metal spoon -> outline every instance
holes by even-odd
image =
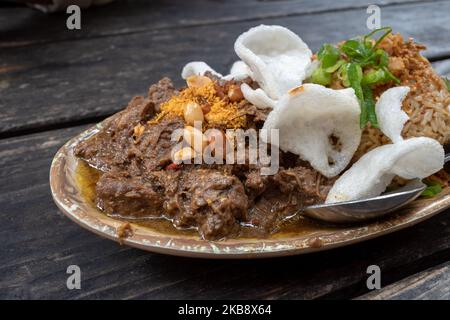
[[[404,186],[394,191],[385,193],[377,197],[350,201],[310,206],[305,208],[303,214],[309,217],[332,223],[349,223],[360,222],[379,217],[396,210],[406,205],[417,198],[427,186],[418,179],[414,179]],[[450,154],[445,155],[445,163],[450,162]]]

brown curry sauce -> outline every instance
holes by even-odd
[[[259,232],[255,232],[255,229],[248,225],[241,225],[239,232],[234,238],[267,238],[286,237],[292,235],[299,235],[308,234],[322,230],[329,230],[334,228],[295,214],[293,216],[279,224],[274,232],[267,235],[263,235]],[[100,211],[97,207],[95,202],[96,194],[96,184],[102,173],[102,172],[90,166],[84,160],[79,160],[76,169],[76,182],[78,187],[81,191],[83,198],[93,207]],[[135,219],[129,219],[115,215],[111,215],[101,212],[117,220],[130,222],[165,234],[191,235],[190,236],[199,234],[195,228],[184,229],[175,227],[170,220],[162,217],[157,218]]]

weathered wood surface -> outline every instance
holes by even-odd
[[[81,39],[74,41],[55,41],[32,46],[14,46],[0,50],[0,137],[7,137],[16,134],[94,121],[120,110],[134,94],[144,94],[150,84],[167,75],[181,83],[179,73],[185,63],[192,60],[205,60],[219,71],[225,72],[236,58],[233,49],[233,42],[240,33],[250,27],[260,23],[285,25],[301,35],[314,51],[324,42],[334,42],[367,32],[365,6],[354,9],[329,11],[297,15],[285,12],[283,17],[275,17],[252,19],[232,23],[151,29],[152,20],[142,21],[143,31]],[[448,56],[450,52],[450,28],[447,15],[442,13],[450,11],[450,1],[439,1],[430,3],[414,3],[389,5],[382,8],[382,20],[384,25],[392,25],[395,29],[428,45],[427,56],[436,59]],[[295,13],[291,7],[303,7],[301,2],[289,2],[285,5]],[[90,23],[101,24],[102,17],[98,15],[98,21],[92,18]],[[105,27],[112,21],[105,20]],[[133,21],[132,15],[125,20]],[[58,23],[57,28],[65,28]],[[135,8],[132,13],[140,12]],[[49,26],[57,20],[51,20]]]
[[[436,71],[441,75],[446,76],[449,78],[450,78],[450,59],[446,59],[448,60],[443,60],[434,62],[433,65]]]
[[[67,16],[64,12],[48,16],[37,11],[23,10],[17,10],[17,8],[3,9],[3,14],[0,18],[0,47],[7,47],[26,46],[48,42],[117,35],[180,27],[188,27],[204,25],[214,25],[246,20],[258,20],[273,17],[282,17],[352,9],[365,9],[370,4],[375,4],[381,7],[394,4],[408,4],[416,2],[432,2],[432,0],[375,0],[371,1],[363,0],[343,0],[339,1],[317,0],[312,1],[302,0],[275,1],[247,0],[229,0],[221,2],[210,0],[192,0],[188,1],[180,0],[150,1],[146,0],[119,0],[103,7],[83,11],[83,32],[72,32],[64,28]]]
[[[447,262],[436,267],[431,268],[413,275],[379,290],[366,294],[358,299],[387,300],[450,300],[450,262]]]
[[[53,203],[48,183],[48,171],[52,157],[60,146],[71,137],[82,131],[86,127],[74,127],[13,138],[0,140],[0,235],[2,242],[0,249],[0,298],[151,298],[155,299],[184,298],[253,298],[270,299],[351,298],[367,292],[366,283],[366,268],[373,264],[380,265],[382,272],[382,286],[387,285],[414,273],[447,261],[450,257],[450,210],[412,228],[377,239],[348,247],[325,252],[294,257],[251,261],[223,261],[201,260],[163,256],[121,246],[109,240],[103,239],[81,228],[62,215]],[[69,291],[66,287],[66,268],[72,264],[80,265],[82,272],[82,290]]]
[[[315,51],[322,42],[334,42],[366,32],[365,25],[367,1],[258,1],[142,1],[118,1],[112,5],[83,12],[82,32],[70,32],[65,30],[65,14],[47,15],[21,7],[0,7],[0,139],[0,177],[0,298],[150,298],[154,299],[185,298],[259,298],[263,299],[354,298],[363,294],[362,298],[448,298],[448,263],[450,256],[450,210],[414,227],[371,241],[331,251],[295,257],[254,261],[219,261],[187,259],[153,254],[119,245],[88,232],[70,221],[53,204],[48,183],[48,174],[52,157],[63,143],[87,127],[75,125],[92,123],[122,108],[132,95],[146,92],[148,85],[165,75],[178,79],[181,67],[188,61],[203,59],[223,73],[236,58],[232,46],[237,35],[252,26],[262,23],[284,25],[299,33]],[[382,22],[428,46],[427,56],[433,59],[438,73],[450,75],[450,48],[449,1],[382,0],[369,2],[382,5]],[[373,264],[380,265],[382,272],[382,286],[387,290],[368,293],[366,267]],[[82,268],[82,290],[69,291],[66,287],[66,267],[73,263]]]

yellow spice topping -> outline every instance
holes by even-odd
[[[191,102],[195,102],[202,106],[206,106],[209,111],[204,116],[206,122],[205,127],[240,128],[246,125],[246,115],[241,115],[236,102],[228,102],[217,95],[213,81],[208,81],[199,87],[189,87],[185,89],[178,95],[174,96],[169,100],[160,106],[161,112],[150,122],[157,122],[164,117],[172,115],[183,117],[185,106]]]

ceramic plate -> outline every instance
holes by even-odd
[[[124,233],[125,222],[108,217],[95,208],[90,202],[86,200],[76,182],[76,171],[78,160],[73,153],[76,144],[96,133],[101,128],[101,123],[95,127],[89,129],[69,141],[58,151],[53,160],[50,172],[50,184],[53,197],[57,205],[66,216],[83,227],[99,235],[127,245],[149,251],[180,256],[208,258],[256,258],[295,255],[330,249],[364,241],[408,227],[431,217],[450,206],[450,187],[431,199],[418,199],[400,211],[390,215],[381,220],[362,225],[341,227],[322,226],[317,224],[300,232],[284,232],[267,239],[231,239],[224,241],[205,241],[190,233],[169,233],[133,223],[129,223],[129,230],[124,237],[119,235]]]

